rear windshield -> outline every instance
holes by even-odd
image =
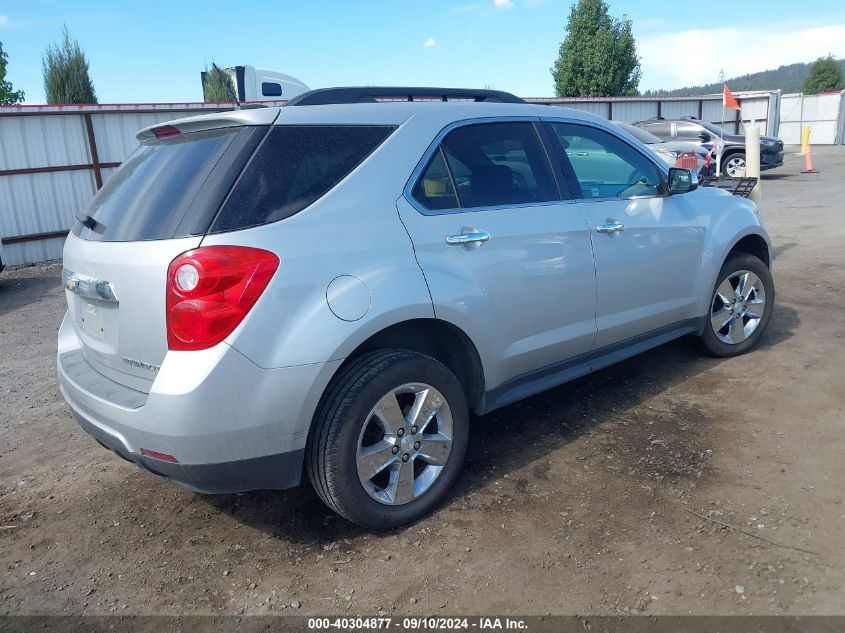
[[[214,213],[237,175],[229,168],[218,167],[224,154],[231,146],[235,155],[246,149],[251,152],[265,128],[225,128],[215,130],[186,134],[170,138],[143,142],[122,164],[97,194],[87,210],[78,214],[74,233],[85,239],[105,241],[132,241],[166,239],[205,232]],[[215,176],[203,191],[203,186],[217,166]],[[252,147],[243,147],[248,138],[255,138]],[[227,157],[226,163],[231,163],[231,155]],[[209,194],[218,191],[217,198]]]
[[[344,178],[384,141],[395,128],[391,126],[277,126],[272,129],[249,163],[211,227],[211,232],[231,231],[264,224],[287,218],[305,208],[324,195]]]

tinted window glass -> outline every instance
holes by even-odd
[[[134,241],[172,238],[202,186],[238,132],[239,128],[228,129],[188,134],[166,139],[143,142],[106,182],[85,212],[80,213],[79,218],[89,215],[97,222],[93,230],[78,223],[73,231],[83,239],[109,241]]]
[[[282,96],[282,88],[280,84],[272,82],[262,82],[262,96]]]
[[[556,200],[558,195],[542,145],[532,123],[492,123],[463,126],[449,133],[441,144],[453,176],[461,207],[466,208],[485,206],[509,205]]]
[[[671,124],[668,122],[646,122],[638,125],[664,141],[671,140]]]
[[[413,197],[429,210],[436,210],[453,209],[459,207],[451,177],[446,166],[442,151],[439,147],[437,152],[432,157],[427,167],[413,189]]]
[[[633,136],[642,143],[647,144],[653,144],[662,142],[660,138],[649,132],[636,126],[630,124],[618,122],[613,122],[619,127]]]
[[[272,129],[250,162],[212,225],[212,232],[229,231],[269,223],[289,217],[305,208],[324,195],[366,158],[395,128],[386,126],[279,126]]]
[[[574,124],[552,123],[551,128],[565,150],[564,172],[568,174],[578,198],[628,197],[659,194],[661,190],[661,179],[655,166],[638,151],[620,138],[596,128]]]

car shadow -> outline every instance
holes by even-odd
[[[597,372],[480,417],[471,416],[472,443],[468,449],[463,470],[442,506],[464,503],[467,495],[530,465],[533,476],[544,478],[544,456],[576,440],[591,429],[625,418],[645,401],[718,366],[722,360],[704,356],[690,340],[682,338]],[[203,496],[204,501],[216,509],[281,541],[315,546],[340,539],[351,539],[369,533],[328,511],[307,481],[301,487],[285,491],[259,491],[235,495]],[[768,330],[753,354],[758,354],[791,338],[800,323],[797,311],[785,306],[776,305]],[[681,410],[679,416],[689,416],[692,424],[704,425],[708,422],[693,410]],[[413,525],[381,533],[377,537],[393,536],[414,529]],[[648,445],[646,429],[641,428],[637,439]],[[647,450],[635,441],[632,450]]]

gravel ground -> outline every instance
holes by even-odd
[[[55,333],[65,308],[56,265],[10,270],[0,276],[0,614],[441,614],[474,613],[565,614],[845,614],[845,414],[845,291],[845,223],[842,205],[845,148],[817,148],[814,158],[820,174],[802,175],[800,159],[789,153],[784,167],[764,176],[762,211],[776,248],[777,306],[767,335],[754,353],[725,361],[702,357],[684,340],[475,420],[465,471],[445,505],[418,524],[385,534],[371,535],[329,513],[309,488],[213,497],[189,493],[134,467],[101,448],[77,427],[58,392],[55,370]]]

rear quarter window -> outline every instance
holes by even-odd
[[[237,230],[278,221],[291,216],[306,208],[332,189],[375,150],[395,130],[394,126],[342,126],[336,125],[304,126],[277,126],[272,129],[247,166],[213,223],[210,232],[215,233]]]

